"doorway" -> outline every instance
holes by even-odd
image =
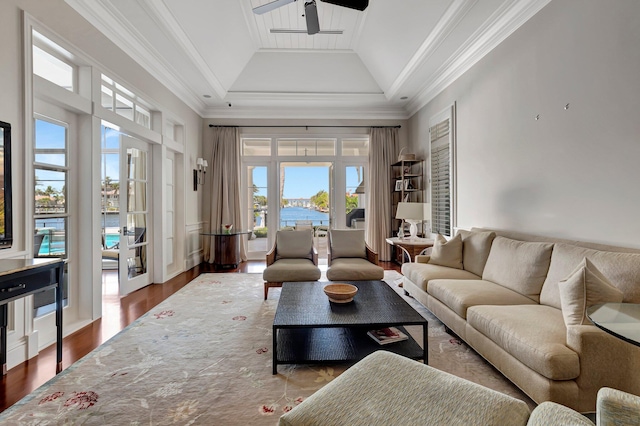
[[[150,186],[151,170],[150,165],[151,157],[148,144],[103,124],[101,128],[102,144],[101,169],[101,220],[103,269],[117,269],[117,293],[122,296],[130,293],[151,283],[152,259],[149,228],[151,199]],[[114,293],[114,279],[106,279],[107,285],[103,285],[103,295]]]

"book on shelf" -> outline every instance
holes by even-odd
[[[408,339],[408,336],[395,327],[388,327],[384,328],[375,330],[370,330],[367,334],[375,341],[381,345],[383,345],[401,341]]]

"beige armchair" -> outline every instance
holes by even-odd
[[[316,281],[321,277],[321,272],[317,266],[318,260],[318,255],[313,243],[313,229],[306,229],[304,230],[281,230],[276,233],[276,241],[273,247],[266,255],[266,260],[267,268],[263,271],[264,287],[264,299],[267,299],[269,288],[276,287],[281,287],[283,282],[303,282]]]
[[[327,278],[332,281],[341,281],[380,280],[384,278],[384,269],[378,265],[378,254],[372,250],[366,245],[364,237],[364,230],[330,230],[328,237],[329,241],[328,246],[328,262],[329,268],[327,272]]]

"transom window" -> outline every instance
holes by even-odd
[[[336,156],[336,139],[278,139],[277,144],[279,156]]]
[[[141,125],[149,129],[151,128],[151,114],[149,108],[143,105],[142,100],[130,90],[102,73],[101,98],[101,104],[105,109],[113,111],[117,114],[131,121]]]
[[[75,92],[77,67],[67,59],[71,54],[36,31],[33,31],[33,43],[32,47],[33,63],[33,73],[61,87],[70,91]]]

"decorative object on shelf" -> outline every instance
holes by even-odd
[[[348,303],[352,301],[354,297],[358,290],[356,286],[350,284],[342,283],[335,284],[330,284],[323,287],[325,293],[328,297],[331,302],[338,303]]]
[[[193,170],[194,182],[194,191],[197,191],[199,185],[203,185],[206,172],[208,165],[208,161],[200,157],[196,161],[196,169]]]
[[[402,221],[398,231],[397,236],[397,237],[401,239],[404,238],[404,224]]]
[[[226,234],[231,234],[233,228],[233,224],[224,224],[223,227],[223,233]]]
[[[404,154],[403,153],[406,148],[407,147],[403,147],[400,152],[398,157],[398,161],[415,161],[416,157],[415,158],[415,154],[410,153]]]
[[[395,185],[395,191],[401,191],[402,189],[403,181],[401,180],[396,180]]]
[[[431,208],[429,203],[405,202],[399,202],[396,213],[395,218],[407,221],[410,225],[410,238],[415,238],[417,235],[417,223],[422,221],[431,219]]]

